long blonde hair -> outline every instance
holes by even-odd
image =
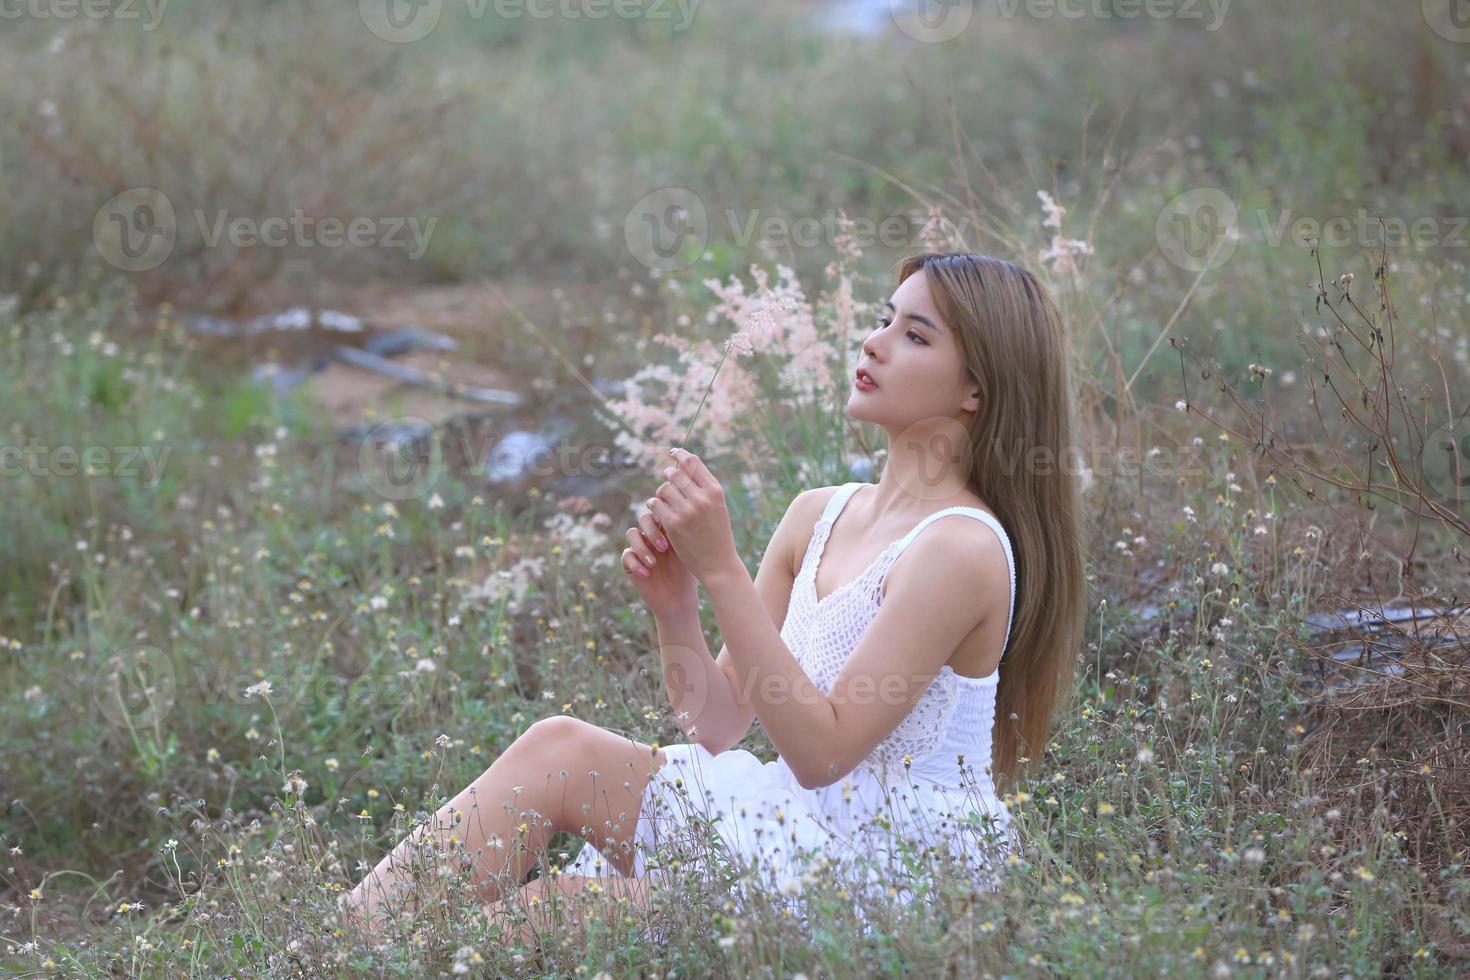
[[[925,252],[900,260],[898,282],[922,270],[940,316],[955,331],[967,366],[981,389],[981,403],[970,430],[968,486],[994,511],[1011,539],[1016,567],[1016,605],[1008,644],[1002,658],[997,692],[991,768],[996,788],[1015,780],[1043,755],[1054,715],[1071,701],[1086,619],[1085,520],[1077,475],[1069,465],[1074,453],[1069,338],[1063,318],[1045,289],[1030,273],[1011,262],[979,254]]]

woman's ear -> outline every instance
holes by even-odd
[[[969,386],[968,393],[965,400],[962,404],[962,410],[978,414],[981,402],[981,396],[980,387],[973,371],[966,368],[966,382]]]

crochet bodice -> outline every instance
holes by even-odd
[[[891,543],[863,572],[825,597],[817,597],[816,574],[831,527],[854,492],[872,484],[853,482],[843,485],[832,495],[814,528],[794,584],[781,636],[809,678],[824,695],[829,693],[839,672],[881,607],[887,574],[896,560],[927,526],[955,514],[980,520],[995,531],[1004,547],[1010,574],[1010,602],[1003,646],[1008,641],[1015,602],[1015,562],[1008,536],[995,517],[978,508],[958,506],[932,513],[901,538]],[[960,786],[960,757],[967,777],[988,783],[999,669],[979,678],[960,675],[945,664],[897,728],[859,765],[885,781],[890,774],[901,773],[905,756],[910,758],[911,772],[952,788]]]

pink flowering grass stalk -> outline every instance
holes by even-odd
[[[688,437],[692,431],[694,423],[709,394],[712,389],[726,358],[733,352],[737,357],[752,354],[753,348],[748,334],[744,332],[738,332],[724,343],[720,360],[708,385],[683,436],[678,444],[679,448],[687,448]]]
[[[706,323],[730,322],[737,331],[723,341],[694,340],[672,333],[655,334],[651,339],[676,351],[674,361],[647,364],[626,381],[622,398],[606,403],[620,421],[617,447],[653,464],[673,445],[686,446],[698,420],[702,427],[701,447],[705,453],[739,452],[752,442],[752,419],[764,418],[770,405],[779,404],[784,412],[817,409],[831,402],[835,380],[842,375],[841,362],[853,355],[848,349],[864,305],[854,300],[849,256],[842,254],[828,267],[829,288],[812,304],[788,267],[777,264],[774,277],[764,268],[751,266],[754,289],[734,277],[727,284],[711,278],[702,282],[717,300],[706,312]],[[709,375],[710,362],[717,362],[713,378]]]

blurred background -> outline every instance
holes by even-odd
[[[948,0],[321,0],[17,0],[0,6],[0,507],[0,842],[9,850],[0,929],[17,972],[532,970],[530,959],[471,961],[466,914],[388,956],[305,927],[438,794],[455,792],[537,717],[568,712],[651,741],[680,737],[668,716],[650,623],[617,562],[661,450],[685,438],[730,488],[741,553],[752,570],[791,496],[808,487],[879,478],[884,439],[844,415],[851,367],[903,256],[930,248],[976,250],[1020,262],[1043,279],[1066,313],[1071,336],[1095,595],[1075,712],[1051,749],[1060,781],[1031,788],[1035,840],[1007,918],[990,907],[945,921],[988,922],[1005,944],[895,932],[904,957],[964,957],[969,969],[1148,970],[1453,971],[1470,953],[1464,899],[1467,689],[1462,639],[1469,527],[1470,18],[1462,0]],[[783,923],[732,910],[683,923],[685,941],[655,952],[616,936],[555,961],[569,970],[754,972],[788,962],[753,936]],[[837,945],[800,965],[866,971],[877,954]],[[723,341],[751,329],[768,339],[750,360],[722,359]],[[1212,932],[1188,924],[1196,898],[1224,894]],[[1127,770],[1141,743],[1178,779]]]

